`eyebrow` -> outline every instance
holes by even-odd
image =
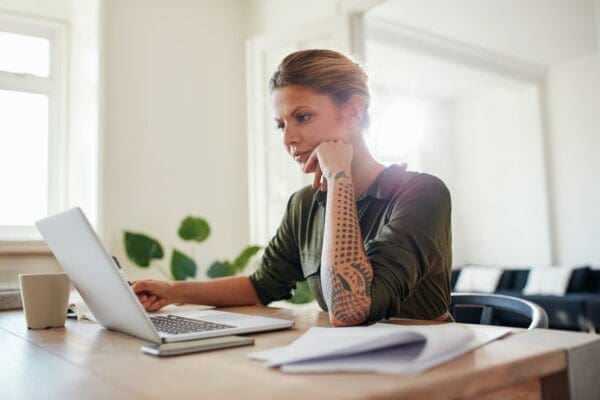
[[[294,116],[298,111],[300,109],[304,107],[308,107],[309,106],[302,105],[297,107],[289,114],[292,116]],[[276,118],[273,119],[277,122],[279,122],[280,119]]]

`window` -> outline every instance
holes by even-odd
[[[0,241],[40,240],[34,221],[62,209],[66,192],[65,184],[66,128],[66,39],[67,31],[65,26],[57,22],[2,14],[0,18]]]

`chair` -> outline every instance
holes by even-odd
[[[528,330],[539,328],[548,328],[548,317],[545,311],[537,305],[531,302],[518,298],[504,295],[473,293],[451,293],[451,302],[450,311],[456,322],[475,323],[490,325],[497,325],[520,326],[519,322],[524,320]],[[476,314],[479,320],[473,319],[474,313],[471,311],[480,311],[480,314]],[[462,309],[467,309],[468,313],[460,313]],[[461,318],[466,315],[468,319]]]

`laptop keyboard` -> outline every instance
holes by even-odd
[[[191,319],[173,315],[168,315],[166,316],[150,316],[151,321],[159,332],[171,334],[181,334],[206,331],[211,331],[229,328],[236,328],[233,326],[195,319]]]

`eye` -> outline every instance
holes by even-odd
[[[296,117],[297,121],[302,122],[304,122],[309,120],[311,116],[308,114],[298,114]]]
[[[276,129],[279,130],[283,130],[284,128],[284,124],[281,122],[277,122],[276,125]]]

